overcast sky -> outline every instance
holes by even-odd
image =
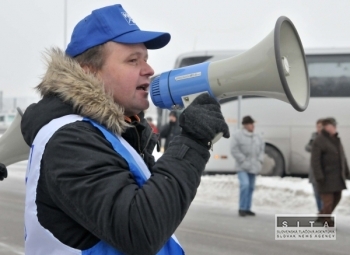
[[[69,42],[71,33],[76,23],[89,14],[94,9],[118,3],[122,4],[124,8],[134,20],[139,27],[144,30],[165,31],[172,35],[172,40],[165,48],[149,52],[150,57],[149,61],[157,73],[169,70],[173,67],[176,57],[180,54],[194,50],[215,49],[248,49],[255,45],[273,30],[276,20],[281,16],[286,16],[291,19],[298,31],[300,37],[305,48],[325,48],[350,47],[350,0],[216,0],[179,0],[175,1],[159,0],[122,0],[118,1],[98,0],[67,0],[66,27],[65,22],[64,0],[1,0],[0,5],[0,28],[1,34],[0,45],[0,89],[5,97],[33,97],[38,96],[33,88],[38,84],[44,72],[44,65],[42,59],[42,55],[45,49],[56,46],[65,49],[65,41]]]

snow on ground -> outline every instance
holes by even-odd
[[[276,213],[285,214],[301,213],[308,214],[313,214],[317,212],[316,205],[311,185],[306,178],[288,177],[281,178],[279,177],[271,177],[257,176],[255,189],[253,197],[253,201],[252,210],[259,211],[272,211]],[[202,179],[196,195],[195,202],[197,202],[226,207],[238,210],[239,194],[239,184],[237,175],[204,175]],[[341,200],[335,211],[336,214],[340,214],[346,216],[350,216],[350,181],[347,181],[348,190],[343,191]],[[16,178],[20,178],[24,180],[25,173],[26,161],[8,166],[9,179]]]
[[[252,211],[273,211],[280,214],[291,214],[295,213],[312,214],[316,213],[317,209],[313,193],[312,187],[307,178],[289,177],[273,177],[257,176],[255,190],[253,196],[253,200]],[[204,175],[202,178],[195,200],[197,202],[232,208],[238,210],[239,196],[239,183],[237,175]],[[350,216],[350,190],[344,190],[342,194],[342,198],[334,213],[344,215]],[[350,188],[350,181],[347,181],[347,187]]]
[[[295,213],[310,214],[314,214],[318,212],[312,187],[307,178],[289,177],[275,177],[257,176],[255,190],[253,196],[252,210],[271,211],[281,214],[291,214]],[[205,203],[209,204],[238,209],[239,197],[239,183],[237,175],[204,175],[202,179],[196,195],[195,202]],[[350,216],[350,181],[346,182],[348,189],[342,192],[342,198],[334,213],[344,215]],[[155,150],[154,153],[156,160],[163,154]]]

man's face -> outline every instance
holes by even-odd
[[[143,110],[145,110],[149,107],[148,94],[148,90],[150,82],[150,78],[154,73],[154,71],[147,62],[148,56],[147,48],[142,44],[123,44],[112,42],[108,42],[105,49],[106,58],[103,66],[100,71],[97,72],[97,76],[103,81],[107,92],[111,92],[116,103],[124,107],[126,116],[132,116],[139,113]]]
[[[176,117],[172,115],[169,115],[169,121],[172,122],[176,122]]]
[[[328,124],[324,126],[324,128],[329,134],[334,135],[337,133],[337,130],[335,126],[331,124]]]
[[[244,124],[244,128],[249,132],[253,132],[254,130],[254,126],[255,128],[254,123],[250,123],[248,124]]]

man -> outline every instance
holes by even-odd
[[[312,185],[316,202],[318,213],[320,213],[322,208],[322,203],[320,195],[317,188],[317,183],[314,176],[311,166],[310,165],[309,176],[309,181]],[[317,136],[321,134],[323,128],[322,123],[322,119],[318,119],[316,123],[316,132],[313,132],[310,139],[308,143],[305,147],[305,149],[307,152],[311,152],[312,150],[312,145]]]
[[[95,10],[76,25],[65,54],[58,49],[53,49],[49,54],[47,72],[37,89],[43,97],[39,102],[28,107],[23,116],[21,128],[25,140],[31,147],[26,178],[25,239],[26,255],[85,254],[183,254],[182,248],[172,235],[181,222],[195,196],[201,175],[208,160],[212,140],[216,133],[223,132],[225,137],[229,138],[229,131],[216,100],[205,95],[197,97],[181,116],[182,134],[174,139],[167,151],[155,164],[152,154],[157,138],[144,118],[143,113],[149,106],[148,97],[150,78],[154,72],[147,62],[149,49],[163,48],[171,40],[168,33],[141,31],[121,5],[114,5]]]
[[[350,178],[349,170],[343,147],[336,128],[337,124],[335,118],[327,118],[322,121],[323,129],[320,135],[314,140],[311,155],[311,162],[314,175],[317,183],[317,187],[321,197],[323,208],[322,206],[321,214],[331,215],[334,210],[341,199],[341,194],[343,189],[346,189],[346,178]],[[324,221],[330,222],[329,226],[335,223],[328,219],[324,218]]]
[[[261,171],[262,165],[264,158],[264,154],[265,144],[261,136],[254,132],[255,127],[254,125],[255,121],[249,116],[245,116],[242,120],[243,129],[237,131],[233,136],[231,146],[231,155],[235,158],[236,162],[236,168],[238,171],[237,173],[240,184],[239,209],[239,216],[255,216],[255,213],[251,211],[252,198],[255,185],[255,178],[257,174]]]
[[[164,138],[165,140],[164,149],[165,151],[168,147],[170,143],[173,138],[181,133],[181,129],[177,120],[177,113],[174,111],[170,111],[169,114],[169,122],[162,127],[160,133],[160,138]]]

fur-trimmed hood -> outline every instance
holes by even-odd
[[[124,119],[124,109],[119,105],[114,102],[112,95],[107,92],[104,88],[103,82],[90,73],[86,73],[76,61],[65,55],[59,48],[53,48],[48,51],[46,57],[47,71],[43,78],[41,83],[36,87],[42,97],[52,95],[56,95],[65,103],[71,104],[75,112],[82,116],[90,118],[105,126],[114,133],[121,134],[128,126]]]

